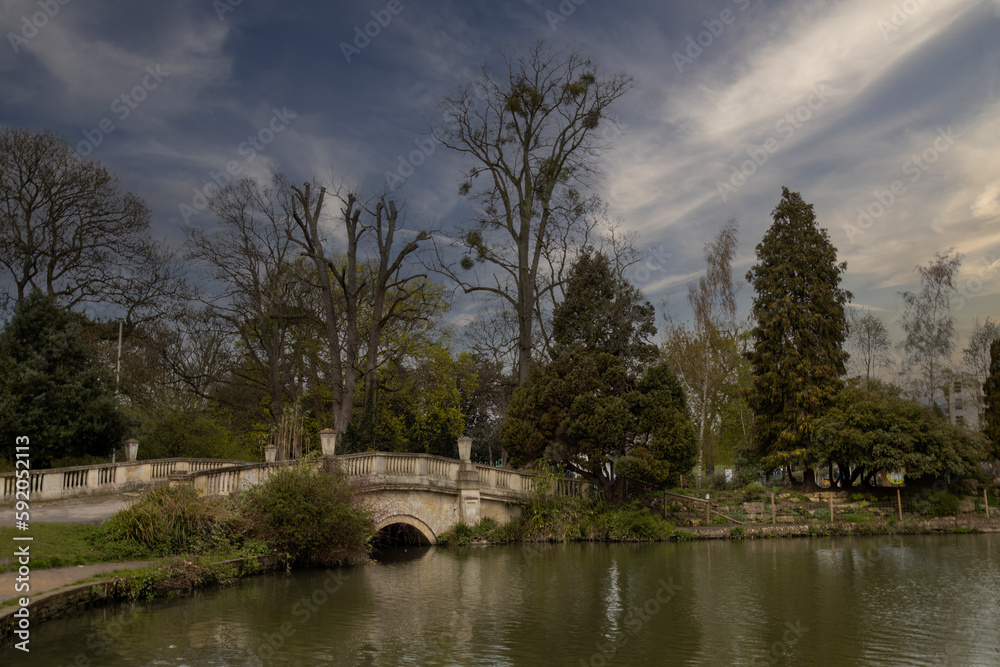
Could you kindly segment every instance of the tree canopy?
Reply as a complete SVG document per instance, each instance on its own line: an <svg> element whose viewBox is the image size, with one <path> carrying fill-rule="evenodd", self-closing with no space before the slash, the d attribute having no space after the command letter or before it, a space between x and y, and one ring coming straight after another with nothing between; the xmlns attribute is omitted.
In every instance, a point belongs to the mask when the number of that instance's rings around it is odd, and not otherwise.
<svg viewBox="0 0 1000 667"><path fill-rule="evenodd" d="M977 477L985 454L984 440L981 436L949 423L936 407L922 405L915 400L902 397L899 389L876 380L844 387L838 394L833 406L817 423L814 453L818 459L837 464L841 477L840 485L847 488L859 481L868 485L873 485L879 473L905 469L908 481L949 476L953 478Z"/></svg>
<svg viewBox="0 0 1000 667"><path fill-rule="evenodd" d="M33 467L49 467L55 460L71 458L79 460L89 456L108 456L124 442L131 426L109 386L107 374L81 339L84 317L56 306L53 298L36 291L20 302L0 334L0 450L7 459L13 459L15 437L27 436L30 440Z"/></svg>
<svg viewBox="0 0 1000 667"><path fill-rule="evenodd" d="M641 300L641 291L615 277L605 256L586 252L573 266L568 277L565 301L556 308L553 326L560 342L559 355L550 363L533 369L527 381L514 394L500 436L515 466L541 459L557 461L612 493L615 461L622 461L627 470L661 486L672 482L692 465L696 451L693 427L687 415L683 389L667 362L657 362L655 348L647 340L655 331L653 306Z"/></svg>

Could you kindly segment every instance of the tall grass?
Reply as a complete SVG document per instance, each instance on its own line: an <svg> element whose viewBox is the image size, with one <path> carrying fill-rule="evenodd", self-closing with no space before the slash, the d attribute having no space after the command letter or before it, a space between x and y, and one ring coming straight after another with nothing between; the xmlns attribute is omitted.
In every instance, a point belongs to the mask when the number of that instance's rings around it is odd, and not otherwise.
<svg viewBox="0 0 1000 667"><path fill-rule="evenodd" d="M214 548L221 542L228 542L239 522L226 499L201 497L191 487L170 487L153 490L145 494L136 502L112 516L102 527L108 540L124 546L133 545L146 548L154 555L164 555L202 551Z"/></svg>

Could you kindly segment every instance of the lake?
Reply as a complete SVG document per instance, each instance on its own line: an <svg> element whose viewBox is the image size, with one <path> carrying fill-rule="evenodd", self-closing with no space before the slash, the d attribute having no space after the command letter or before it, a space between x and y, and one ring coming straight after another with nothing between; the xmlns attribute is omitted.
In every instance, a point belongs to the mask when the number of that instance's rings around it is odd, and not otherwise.
<svg viewBox="0 0 1000 667"><path fill-rule="evenodd" d="M44 624L33 631L30 656L7 648L0 656L4 665L297 665L805 665L1000 665L1000 534L813 538L644 544L568 544L475 548L421 548L390 552L379 566L260 575L232 587L199 592L192 597L94 610L79 617Z"/></svg>

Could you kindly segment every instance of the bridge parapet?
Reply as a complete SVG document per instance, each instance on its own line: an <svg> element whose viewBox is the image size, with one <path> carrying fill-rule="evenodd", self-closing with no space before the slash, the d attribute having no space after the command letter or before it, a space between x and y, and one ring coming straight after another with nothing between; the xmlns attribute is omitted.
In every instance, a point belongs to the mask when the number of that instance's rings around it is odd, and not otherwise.
<svg viewBox="0 0 1000 667"><path fill-rule="evenodd" d="M22 488L26 484L33 500L52 500L87 495L95 493L113 493L132 488L139 488L168 480L171 476L235 466L246 465L245 461L189 458L173 458L141 461L133 461L62 468L29 470L27 480L22 479ZM0 502L13 502L17 489L17 472L0 473Z"/></svg>

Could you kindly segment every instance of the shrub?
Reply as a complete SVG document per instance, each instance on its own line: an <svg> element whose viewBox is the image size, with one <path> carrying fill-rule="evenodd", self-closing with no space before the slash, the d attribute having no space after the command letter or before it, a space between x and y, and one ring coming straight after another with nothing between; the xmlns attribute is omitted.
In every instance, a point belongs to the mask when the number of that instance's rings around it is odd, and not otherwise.
<svg viewBox="0 0 1000 667"><path fill-rule="evenodd" d="M754 502L762 500L766 492L765 487L760 482L754 481L746 485L743 490L743 502Z"/></svg>
<svg viewBox="0 0 1000 667"><path fill-rule="evenodd" d="M178 554L209 549L229 540L236 518L225 499L200 497L191 487L167 487L153 490L145 494L136 502L112 516L102 527L108 541L117 545L111 548L124 556L143 557L145 548L155 555Z"/></svg>
<svg viewBox="0 0 1000 667"><path fill-rule="evenodd" d="M363 560L367 555L367 545L375 530L371 513L361 502L356 490L338 467L330 464L319 470L306 463L297 465L278 469L262 483L247 490L239 499L241 511L247 523L249 535L265 542L268 547L295 562L308 564L329 565Z"/></svg>
<svg viewBox="0 0 1000 667"><path fill-rule="evenodd" d="M745 539L746 535L744 527L740 525L737 525L732 528L729 535L730 539L739 540Z"/></svg>
<svg viewBox="0 0 1000 667"><path fill-rule="evenodd" d="M928 497L928 505L925 511L927 515L936 517L957 515L959 511L960 499L956 496L946 491L940 491L932 494Z"/></svg>
<svg viewBox="0 0 1000 667"><path fill-rule="evenodd" d="M814 518L820 521L831 521L831 516L830 511L828 507L821 507L816 509L813 515Z"/></svg>
<svg viewBox="0 0 1000 667"><path fill-rule="evenodd" d="M604 512L597 517L596 526L605 539L613 541L653 541L666 539L673 531L669 523L642 508L635 505L627 505L620 508Z"/></svg>

